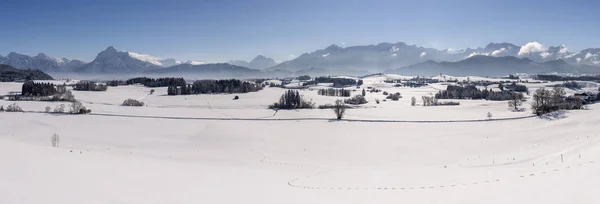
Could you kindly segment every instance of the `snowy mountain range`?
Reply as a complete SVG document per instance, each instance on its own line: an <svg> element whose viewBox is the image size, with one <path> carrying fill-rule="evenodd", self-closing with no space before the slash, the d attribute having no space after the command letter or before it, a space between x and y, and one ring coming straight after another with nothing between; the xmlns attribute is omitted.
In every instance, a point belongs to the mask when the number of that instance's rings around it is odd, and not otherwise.
<svg viewBox="0 0 600 204"><path fill-rule="evenodd" d="M18 69L38 69L42 71L49 72L67 72L72 71L82 65L86 63L82 61L74 59L72 60L65 58L58 58L50 57L43 53L39 53L38 55L32 57L27 55L12 52L5 56L0 56L0 64L4 64L9 65Z"/></svg>
<svg viewBox="0 0 600 204"><path fill-rule="evenodd" d="M576 53L569 52L565 45L546 47L537 42L531 42L522 46L518 46L510 43L491 43L482 48L458 50L447 49L441 50L430 48L425 48L400 42L395 44L389 43L382 43L375 45L353 46L343 48L339 46L335 45L309 53L305 53L297 58L277 65L266 70L283 70L296 71L314 68L329 70L343 74L347 72L379 72L392 69L396 69L429 61L444 62L457 62L475 56L505 57L510 56L522 59L527 59L537 62L544 62L556 60L563 60L569 64L580 65L600 66L600 49L596 48L592 49L586 49Z"/></svg>
<svg viewBox="0 0 600 204"><path fill-rule="evenodd" d="M241 60L236 60L228 61L227 63L239 66L248 67L248 68L261 70L275 66L277 63L274 59L266 57L262 55L258 55L253 59L249 62Z"/></svg>
<svg viewBox="0 0 600 204"><path fill-rule="evenodd" d="M396 72L428 74L438 74L446 68L452 70L459 66L465 65L482 67L480 69L468 68L456 72L463 72L467 70L484 74L503 73L508 70L525 72L556 71L579 73L600 73L600 48L585 49L578 52L570 52L567 47L563 45L547 47L537 42L531 42L520 46L509 43L490 43L484 47L465 49L461 50L428 48L400 42L396 43L382 43L375 45L365 45L344 47L333 45L309 53L305 53L294 59L279 64L273 59L259 55L249 62L239 60L227 62L229 64L256 70L261 70L264 75L274 75L278 76L303 74L316 75L326 74L331 75L339 74L358 75L381 72ZM21 69L38 69L48 72L73 72L85 74L143 73L152 70L157 70L184 65L202 65L207 63L200 61L181 61L173 59L166 59L138 53L118 50L111 46L99 53L93 61L88 63L78 60L71 60L64 58L54 58L41 53L33 57L12 52L5 57L0 56L0 64L6 64ZM222 62L211 66L210 70L220 66L231 71L231 67ZM177 73L193 70L179 67ZM555 63L564 65L549 67L547 63ZM234 70L238 73L254 73L254 71L248 72ZM504 69L504 71L496 72L492 69ZM534 67L526 69L523 64ZM476 66L473 62L482 63ZM168 73L156 71L152 73ZM513 64L519 60L519 65Z"/></svg>

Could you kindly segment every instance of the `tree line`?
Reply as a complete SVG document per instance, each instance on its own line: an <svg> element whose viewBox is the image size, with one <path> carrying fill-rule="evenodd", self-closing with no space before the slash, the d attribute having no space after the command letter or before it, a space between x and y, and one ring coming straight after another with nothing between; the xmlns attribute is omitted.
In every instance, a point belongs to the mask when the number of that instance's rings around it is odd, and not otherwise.
<svg viewBox="0 0 600 204"><path fill-rule="evenodd" d="M243 93L254 92L262 90L263 86L260 84L252 83L235 79L229 79L227 80L202 80L196 81L192 84L179 85L169 86L167 90L168 95L179 95L202 94L207 94L230 93Z"/></svg>
<svg viewBox="0 0 600 204"><path fill-rule="evenodd" d="M142 84L147 87L158 87L179 86L183 86L187 84L185 80L182 78L176 78L172 77L166 78L156 78L158 79L143 77L135 77L137 78L132 78L125 81L126 85L137 84Z"/></svg>
<svg viewBox="0 0 600 204"><path fill-rule="evenodd" d="M320 95L329 96L334 96L349 97L351 96L351 92L350 90L342 89L338 89L331 88L327 89L319 89L317 93Z"/></svg>
<svg viewBox="0 0 600 204"><path fill-rule="evenodd" d="M96 82L86 81L81 81L73 85L73 90L82 91L106 91L108 87L107 85L95 83Z"/></svg>
<svg viewBox="0 0 600 204"><path fill-rule="evenodd" d="M475 86L470 85L464 86L448 85L447 90L442 90L435 94L435 99L481 99L498 101L505 100L509 100L514 98L513 94L518 94L523 95L520 93L512 93L514 92L504 90L500 91L487 90L487 89L480 90Z"/></svg>

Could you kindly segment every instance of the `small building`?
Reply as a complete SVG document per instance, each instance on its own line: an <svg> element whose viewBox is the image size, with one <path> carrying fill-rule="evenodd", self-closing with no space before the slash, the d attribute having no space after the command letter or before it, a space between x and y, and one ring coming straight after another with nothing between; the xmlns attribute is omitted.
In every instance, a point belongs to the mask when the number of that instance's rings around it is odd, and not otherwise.
<svg viewBox="0 0 600 204"><path fill-rule="evenodd" d="M590 92L584 92L582 93L576 93L572 96L582 99L581 100L585 102L583 103L588 103L593 102L597 100L597 95Z"/></svg>

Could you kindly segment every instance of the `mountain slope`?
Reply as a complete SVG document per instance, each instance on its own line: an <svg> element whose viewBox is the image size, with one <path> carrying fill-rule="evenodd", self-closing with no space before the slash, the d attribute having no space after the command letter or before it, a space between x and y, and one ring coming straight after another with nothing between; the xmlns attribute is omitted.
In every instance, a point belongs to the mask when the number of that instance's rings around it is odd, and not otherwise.
<svg viewBox="0 0 600 204"><path fill-rule="evenodd" d="M13 67L8 65L0 64L0 81L3 82L9 82L17 80L52 80L53 78L47 74L39 70L35 70L27 69L25 70L21 69L17 69Z"/></svg>
<svg viewBox="0 0 600 204"><path fill-rule="evenodd" d="M70 60L66 58L61 59L48 56L44 53L40 53L37 55L32 57L27 55L11 52L5 57L0 56L0 64L4 64L9 65L15 68L22 69L38 69L43 71L52 72L68 72L73 70L79 66L83 65L85 62L78 60Z"/></svg>
<svg viewBox="0 0 600 204"><path fill-rule="evenodd" d="M233 60L226 63L230 64L246 67L253 69L257 69L260 70L272 67L276 65L277 65L277 63L274 59L266 57L262 55L258 55L253 59L249 62L241 60Z"/></svg>
<svg viewBox="0 0 600 204"><path fill-rule="evenodd" d="M202 64L198 65L186 64L182 64L174 66L167 68L148 70L142 73L147 74L165 75L174 76L199 76L203 78L208 78L212 77L216 78L237 77L249 77L258 76L262 73L258 70L252 69L245 67L223 63L217 63L215 64Z"/></svg>
<svg viewBox="0 0 600 204"><path fill-rule="evenodd" d="M567 63L562 59L543 62L536 62L526 58L519 58L511 56L497 57L478 55L456 62L441 62L429 61L392 70L385 71L389 73L408 75L430 75L445 74L459 76L475 75L484 76L501 76L516 73L527 73L531 74L557 72L562 73L600 73L600 67L587 67L572 65Z"/></svg>
<svg viewBox="0 0 600 204"><path fill-rule="evenodd" d="M105 74L120 73L138 73L149 70L162 68L160 66L151 62L140 60L138 56L132 56L129 52L121 51L116 50L114 47L110 46L107 49L99 53L95 59L91 62L80 67L75 70L75 72L82 73L101 73Z"/></svg>

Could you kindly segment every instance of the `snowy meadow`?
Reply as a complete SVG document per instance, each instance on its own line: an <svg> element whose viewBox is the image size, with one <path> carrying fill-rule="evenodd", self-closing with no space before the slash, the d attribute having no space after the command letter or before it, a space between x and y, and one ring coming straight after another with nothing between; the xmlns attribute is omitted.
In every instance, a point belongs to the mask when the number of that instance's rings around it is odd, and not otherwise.
<svg viewBox="0 0 600 204"><path fill-rule="evenodd" d="M541 117L532 114L533 93L539 88L552 86L559 83L532 80L517 83L527 87L531 95L525 94L519 112L508 106L506 100L439 99L460 103L452 106L423 106L423 96L431 97L459 81L495 81L482 77L434 77L441 81L417 87L398 86L385 81L410 79L400 75L375 75L361 78L363 85L346 87L352 97L365 93L366 104L354 105L347 109L342 120L338 120L331 109L315 109L274 110L267 107L278 101L286 88L265 86L261 91L231 94L168 95L168 87L146 87L140 84L110 87L105 91L72 91L75 98L92 112L88 114L57 114L44 112L46 107L69 106L70 102L18 101L0 100L3 107L16 103L24 112L0 112L0 203L363 203L597 203L600 199L597 193L600 180L600 137L597 133L600 116L599 104L587 104L584 110L563 110ZM293 89L317 105L331 104L351 97L319 95L318 90L330 88L331 84L319 83L304 89ZM23 83L1 82L0 95L21 91ZM567 95L589 90L598 90L598 84L590 82L581 90L565 89ZM122 106L126 98L143 102L143 106ZM402 94L397 100L391 100L382 92ZM303 82L291 81L287 87L300 87ZM280 80L270 80L274 84L281 84Z"/></svg>

